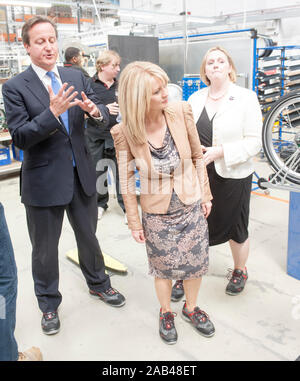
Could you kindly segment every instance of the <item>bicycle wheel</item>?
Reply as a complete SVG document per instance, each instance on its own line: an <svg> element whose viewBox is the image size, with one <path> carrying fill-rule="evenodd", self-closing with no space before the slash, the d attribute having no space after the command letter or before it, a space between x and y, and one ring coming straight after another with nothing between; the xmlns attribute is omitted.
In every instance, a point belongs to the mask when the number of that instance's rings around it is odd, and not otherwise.
<svg viewBox="0 0 300 381"><path fill-rule="evenodd" d="M277 101L267 114L264 120L262 134L262 140L264 152L270 164L279 175L282 178L284 178L293 183L300 184L300 113L300 91L297 91L284 96Z"/></svg>

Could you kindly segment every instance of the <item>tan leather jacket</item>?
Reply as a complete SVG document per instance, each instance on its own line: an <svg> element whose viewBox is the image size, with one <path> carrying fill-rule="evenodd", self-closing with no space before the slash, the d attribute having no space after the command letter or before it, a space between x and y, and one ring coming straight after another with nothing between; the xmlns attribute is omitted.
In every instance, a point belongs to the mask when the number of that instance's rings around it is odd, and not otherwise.
<svg viewBox="0 0 300 381"><path fill-rule="evenodd" d="M165 214L168 209L173 189L184 204L189 205L201 199L201 202L206 202L212 200L206 168L204 163L201 145L190 105L186 102L171 102L164 111L168 127L178 150L181 161L180 164L172 174L160 173L155 170L152 161L150 150L147 143L141 144L135 144L129 136L125 126L121 123L113 127L111 131L115 144L119 167L119 174L121 191L125 205L128 221L128 225L131 230L141 230L142 226L138 211L138 206L135 189L135 182L134 169L137 168L140 178L141 189L140 202L142 210L148 213Z"/></svg>

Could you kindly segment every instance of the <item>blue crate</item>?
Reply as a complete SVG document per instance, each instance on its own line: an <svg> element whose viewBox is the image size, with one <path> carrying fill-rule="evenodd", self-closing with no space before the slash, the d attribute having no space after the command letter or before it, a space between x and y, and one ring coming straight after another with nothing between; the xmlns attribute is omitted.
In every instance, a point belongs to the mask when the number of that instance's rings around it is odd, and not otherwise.
<svg viewBox="0 0 300 381"><path fill-rule="evenodd" d="M139 195L141 191L140 178L139 174L136 168L135 170L135 181L137 195L138 193Z"/></svg>
<svg viewBox="0 0 300 381"><path fill-rule="evenodd" d="M140 177L138 172L136 168L134 172L135 178L135 183L137 192L140 192ZM112 172L110 168L109 167L107 174L107 181L109 186L113 185L114 184L114 180Z"/></svg>
<svg viewBox="0 0 300 381"><path fill-rule="evenodd" d="M190 96L196 91L204 87L206 87L206 85L201 81L200 76L195 76L193 77L183 77L182 80L182 86L183 94L182 99L185 101L187 101Z"/></svg>
<svg viewBox="0 0 300 381"><path fill-rule="evenodd" d="M10 152L9 148L1 148L0 151L0 166L4 165L11 164L11 161Z"/></svg>
<svg viewBox="0 0 300 381"><path fill-rule="evenodd" d="M12 144L12 148L13 158L18 161L23 161L23 151L20 149L14 146L16 145Z"/></svg>

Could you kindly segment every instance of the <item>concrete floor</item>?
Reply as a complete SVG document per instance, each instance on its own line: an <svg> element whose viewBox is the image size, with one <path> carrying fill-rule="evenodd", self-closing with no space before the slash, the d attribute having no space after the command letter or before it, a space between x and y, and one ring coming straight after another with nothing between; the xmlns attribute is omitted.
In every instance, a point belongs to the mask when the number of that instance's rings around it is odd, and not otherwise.
<svg viewBox="0 0 300 381"><path fill-rule="evenodd" d="M111 197L108 210L98 224L97 234L103 251L128 266L128 275L111 275L112 285L126 295L127 303L123 308L116 309L90 297L80 269L65 256L67 252L76 247L72 229L65 218L60 244L60 288L63 298L59 311L61 322L61 332L53 336L45 336L40 329L41 315L34 295L31 271L31 247L27 231L24 206L20 203L18 175L0 178L0 198L4 206L13 243L18 270L19 286L17 305L17 325L15 334L21 351L33 345L41 348L45 360L77 360L120 361L125 360L148 361L169 360L176 361L193 360L240 360L275 361L294 360L300 355L300 281L288 275L286 271L289 204L289 193L285 191L271 190L270 197L266 197L260 189L251 198L250 226L251 252L248 263L249 280L243 293L235 298L225 294L227 269L233 266L228 244L219 245L210 249L210 266L208 274L204 277L198 300L199 306L209 314L216 327L215 337L207 339L197 334L181 317L182 302L172 304L173 311L178 313L175 322L179 337L176 345L168 346L162 342L158 334L158 319L159 305L156 299L152 278L148 274L147 258L144 246L136 243L131 237L115 198ZM256 160L256 169L260 176L266 176L271 172L265 162Z"/></svg>

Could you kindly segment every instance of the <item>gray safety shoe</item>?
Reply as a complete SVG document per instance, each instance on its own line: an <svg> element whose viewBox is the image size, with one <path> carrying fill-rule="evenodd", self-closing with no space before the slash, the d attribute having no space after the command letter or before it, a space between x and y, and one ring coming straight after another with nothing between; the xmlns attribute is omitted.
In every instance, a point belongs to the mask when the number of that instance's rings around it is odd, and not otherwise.
<svg viewBox="0 0 300 381"><path fill-rule="evenodd" d="M184 293L183 280L177 280L173 286L172 289L171 299L173 302L177 302L181 300L184 295Z"/></svg>
<svg viewBox="0 0 300 381"><path fill-rule="evenodd" d="M175 344L177 341L178 336L177 333L174 322L174 317L178 314L171 312L162 313L162 311L160 308L159 321L159 332L160 336L166 344Z"/></svg>
<svg viewBox="0 0 300 381"><path fill-rule="evenodd" d="M225 290L226 294L234 296L240 294L243 290L245 286L246 282L248 278L247 268L245 268L245 274L242 270L236 269L232 270L228 269L229 273L228 273L227 277L229 280L229 282Z"/></svg>
<svg viewBox="0 0 300 381"><path fill-rule="evenodd" d="M59 332L60 328L60 322L59 318L58 313L57 311L51 311L49 312L43 313L43 315L41 323L42 331L47 335L53 335Z"/></svg>
<svg viewBox="0 0 300 381"><path fill-rule="evenodd" d="M190 322L197 332L206 337L211 337L215 334L215 329L213 324L210 320L208 315L198 307L194 307L194 311L190 312L187 310L186 303L185 303L182 310L182 316L186 321Z"/></svg>

